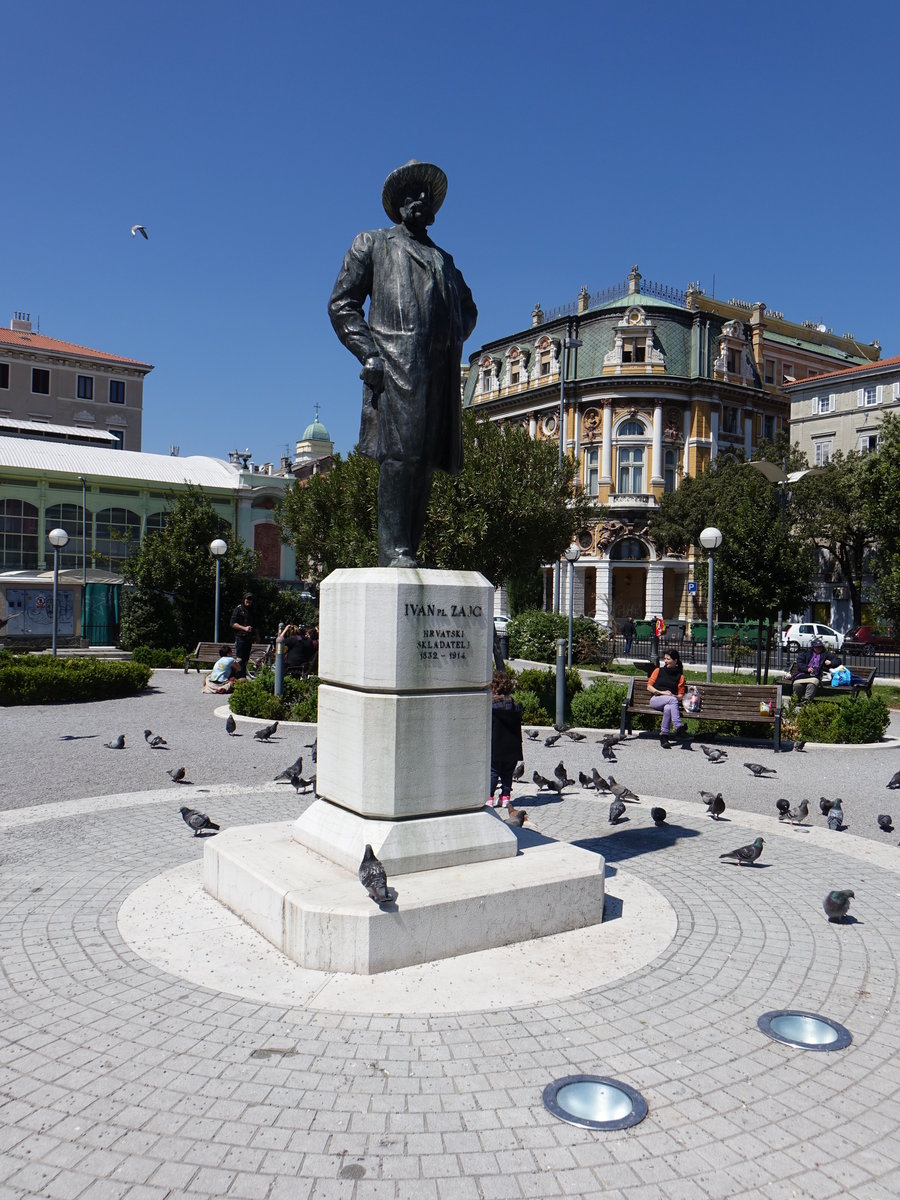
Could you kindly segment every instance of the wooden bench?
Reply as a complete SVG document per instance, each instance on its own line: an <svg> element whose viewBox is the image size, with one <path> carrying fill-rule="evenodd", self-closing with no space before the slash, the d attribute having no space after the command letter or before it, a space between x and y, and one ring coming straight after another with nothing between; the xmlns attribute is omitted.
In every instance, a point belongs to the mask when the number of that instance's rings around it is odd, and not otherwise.
<svg viewBox="0 0 900 1200"><path fill-rule="evenodd" d="M832 698L837 699L850 695L851 699L856 699L860 692L864 691L869 698L871 698L873 682L877 672L877 667L866 667L862 668L849 668L852 675L863 682L851 683L834 687L824 682L817 688L813 698L815 700ZM790 688L789 676L785 680L785 690Z"/></svg>
<svg viewBox="0 0 900 1200"><path fill-rule="evenodd" d="M782 684L759 685L743 684L700 683L696 685L701 698L701 711L695 714L683 714L683 718L710 721L738 721L774 725L773 744L776 752L781 749ZM651 695L646 689L646 679L631 677L621 711L620 734L632 731L632 716L638 714L661 718L661 713L650 706ZM760 710L763 705L768 706L768 711Z"/></svg>
<svg viewBox="0 0 900 1200"><path fill-rule="evenodd" d="M225 646L229 655L234 655L234 643L218 642L206 642L200 641L192 654L186 655L184 673L188 673L192 665L199 672L201 664L212 666L220 657L220 647ZM265 653L268 649L269 643L253 643L251 651L251 656L261 653Z"/></svg>

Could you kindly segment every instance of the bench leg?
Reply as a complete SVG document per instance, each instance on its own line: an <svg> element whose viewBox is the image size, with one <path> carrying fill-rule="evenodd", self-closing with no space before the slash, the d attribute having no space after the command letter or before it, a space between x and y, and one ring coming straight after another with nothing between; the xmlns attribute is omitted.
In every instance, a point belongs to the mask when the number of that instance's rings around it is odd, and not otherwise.
<svg viewBox="0 0 900 1200"><path fill-rule="evenodd" d="M780 752L781 748L781 709L777 709L775 714L774 731L773 737L774 743L774 752Z"/></svg>
<svg viewBox="0 0 900 1200"><path fill-rule="evenodd" d="M619 731L620 737L624 737L626 732L626 726L627 724L629 734L631 731L631 725L627 708L627 702L623 702L621 708L620 729Z"/></svg>

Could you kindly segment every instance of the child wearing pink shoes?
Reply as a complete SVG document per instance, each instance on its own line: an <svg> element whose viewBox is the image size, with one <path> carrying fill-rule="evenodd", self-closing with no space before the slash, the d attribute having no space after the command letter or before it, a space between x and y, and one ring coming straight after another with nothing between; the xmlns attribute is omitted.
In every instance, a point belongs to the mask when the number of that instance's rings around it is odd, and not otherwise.
<svg viewBox="0 0 900 1200"><path fill-rule="evenodd" d="M513 772L517 764L523 757L522 730L522 707L512 700L513 682L506 673L495 670L492 679L491 785L491 790L487 805L491 807L495 805L494 794L499 780L500 786L500 807L509 807Z"/></svg>

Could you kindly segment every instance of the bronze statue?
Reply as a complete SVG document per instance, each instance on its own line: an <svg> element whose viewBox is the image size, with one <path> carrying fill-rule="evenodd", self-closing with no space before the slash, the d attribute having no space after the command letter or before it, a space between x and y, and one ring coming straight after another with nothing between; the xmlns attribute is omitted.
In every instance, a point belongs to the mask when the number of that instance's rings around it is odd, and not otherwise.
<svg viewBox="0 0 900 1200"><path fill-rule="evenodd" d="M379 462L378 531L380 566L417 567L416 554L423 531L434 470L457 474L462 464L460 365L463 344L475 327L477 311L469 289L449 254L433 243L426 233L446 195L447 177L438 166L413 160L388 175L381 198L387 215L396 223L390 228L359 233L345 257L329 302L329 315L338 338L362 362L363 402L359 450ZM368 316L362 309L369 298Z"/></svg>

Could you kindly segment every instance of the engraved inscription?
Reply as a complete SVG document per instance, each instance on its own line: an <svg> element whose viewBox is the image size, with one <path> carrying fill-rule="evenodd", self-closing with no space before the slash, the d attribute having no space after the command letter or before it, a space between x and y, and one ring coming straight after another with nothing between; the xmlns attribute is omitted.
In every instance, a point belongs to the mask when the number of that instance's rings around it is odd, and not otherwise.
<svg viewBox="0 0 900 1200"><path fill-rule="evenodd" d="M418 658L424 662L454 662L465 661L472 648L472 643L465 625L469 620L484 624L484 609L480 604L448 603L442 604L404 602L404 616L417 626L415 633Z"/></svg>

